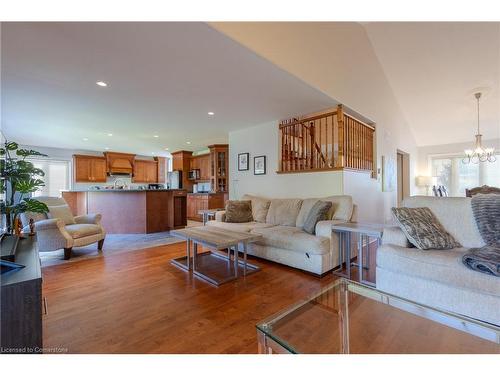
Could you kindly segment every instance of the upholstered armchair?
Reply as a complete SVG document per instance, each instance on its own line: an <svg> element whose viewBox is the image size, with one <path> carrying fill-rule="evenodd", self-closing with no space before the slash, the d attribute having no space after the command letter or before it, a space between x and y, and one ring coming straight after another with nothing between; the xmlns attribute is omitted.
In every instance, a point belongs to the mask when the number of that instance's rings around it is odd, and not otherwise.
<svg viewBox="0 0 500 375"><path fill-rule="evenodd" d="M73 216L67 203L63 198L49 197L36 197L36 199L46 204L49 208L49 214L24 213L21 218L27 232L30 218L34 220L38 246L40 251L52 251L60 249L64 249L64 259L70 259L73 247L85 246L97 242L98 251L102 250L103 245L106 234L101 224L101 214L93 214L77 216Z"/></svg>

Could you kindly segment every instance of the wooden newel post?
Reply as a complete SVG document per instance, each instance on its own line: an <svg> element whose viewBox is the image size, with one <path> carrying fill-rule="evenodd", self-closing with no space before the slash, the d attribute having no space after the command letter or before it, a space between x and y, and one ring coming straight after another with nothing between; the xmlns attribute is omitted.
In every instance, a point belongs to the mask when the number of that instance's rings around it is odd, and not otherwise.
<svg viewBox="0 0 500 375"><path fill-rule="evenodd" d="M337 123L338 129L337 127L338 137L338 157L335 161L335 167L344 167L344 155L345 151L344 142L345 137L344 134L344 115L342 103L337 106Z"/></svg>

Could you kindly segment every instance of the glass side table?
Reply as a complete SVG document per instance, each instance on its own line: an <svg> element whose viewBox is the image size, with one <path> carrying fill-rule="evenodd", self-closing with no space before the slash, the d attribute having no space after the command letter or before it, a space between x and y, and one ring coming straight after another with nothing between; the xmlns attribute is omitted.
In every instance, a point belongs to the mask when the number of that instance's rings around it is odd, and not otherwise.
<svg viewBox="0 0 500 375"><path fill-rule="evenodd" d="M335 281L303 300L269 317L257 325L258 351L262 354L286 353L307 354L439 354L500 354L500 327L404 299L346 279L340 279Z"/></svg>
<svg viewBox="0 0 500 375"><path fill-rule="evenodd" d="M333 240L333 233L337 233L339 240L339 261L340 265L338 270L333 271L334 275L351 279L351 266L358 266L358 280L361 283L373 286L376 284L363 278L363 273L370 270L370 246L375 243L378 248L381 243L384 225L378 224L348 223L341 223L332 225L332 242ZM356 236L357 244L357 263L352 261L352 236ZM346 263L346 269L343 273L343 264Z"/></svg>

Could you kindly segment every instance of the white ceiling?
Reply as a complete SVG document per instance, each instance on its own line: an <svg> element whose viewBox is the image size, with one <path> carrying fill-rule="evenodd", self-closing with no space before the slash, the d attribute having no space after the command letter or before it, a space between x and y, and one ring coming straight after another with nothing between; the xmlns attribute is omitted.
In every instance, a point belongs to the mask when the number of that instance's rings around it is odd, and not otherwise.
<svg viewBox="0 0 500 375"><path fill-rule="evenodd" d="M476 122L476 104L473 94L476 88L484 88L485 96L481 103L481 131L486 139L500 138L500 23L374 23L363 24L398 102L411 128L419 146L473 141Z"/></svg>
<svg viewBox="0 0 500 375"><path fill-rule="evenodd" d="M6 137L24 144L78 149L123 151L147 155L166 154L165 147L172 151L181 149L198 150L212 143L226 142L229 131L299 114L317 111L335 104L332 99L267 61L204 23L3 23L1 31L1 86L2 102L1 125ZM102 89L94 83L100 79L110 85ZM206 114L210 111L216 112L212 118Z"/></svg>

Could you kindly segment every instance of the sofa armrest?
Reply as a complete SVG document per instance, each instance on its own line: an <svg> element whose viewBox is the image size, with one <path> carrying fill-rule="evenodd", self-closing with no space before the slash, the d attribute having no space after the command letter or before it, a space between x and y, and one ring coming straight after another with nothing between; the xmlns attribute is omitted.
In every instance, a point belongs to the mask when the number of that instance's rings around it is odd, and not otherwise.
<svg viewBox="0 0 500 375"><path fill-rule="evenodd" d="M325 237L331 238L332 234L332 225L336 224L345 223L347 222L343 220L327 220L325 221L321 221L317 222L315 229L315 234L316 236Z"/></svg>
<svg viewBox="0 0 500 375"><path fill-rule="evenodd" d="M222 211L217 211L215 214L215 221L222 222L226 221L225 220L225 210L220 210Z"/></svg>
<svg viewBox="0 0 500 375"><path fill-rule="evenodd" d="M398 246L408 248L412 247L411 243L408 240L406 236L402 230L396 226L391 227L385 227L383 231L382 242L384 244L389 244Z"/></svg>
<svg viewBox="0 0 500 375"><path fill-rule="evenodd" d="M48 219L35 222L35 228L37 235L37 244L40 251L50 251L65 248L71 248L74 241L70 234L66 231L64 222L60 219Z"/></svg>
<svg viewBox="0 0 500 375"><path fill-rule="evenodd" d="M89 215L85 215L75 216L74 219L77 224L91 224L100 225L101 220L103 215L99 214L87 214Z"/></svg>

